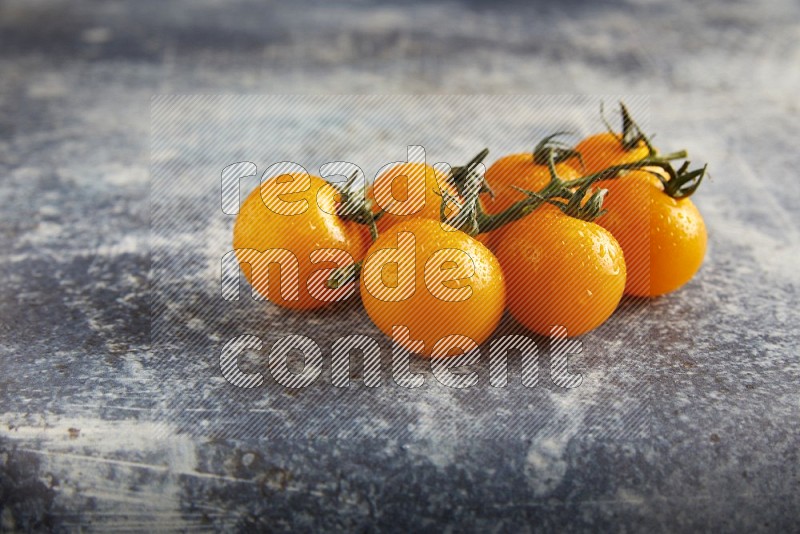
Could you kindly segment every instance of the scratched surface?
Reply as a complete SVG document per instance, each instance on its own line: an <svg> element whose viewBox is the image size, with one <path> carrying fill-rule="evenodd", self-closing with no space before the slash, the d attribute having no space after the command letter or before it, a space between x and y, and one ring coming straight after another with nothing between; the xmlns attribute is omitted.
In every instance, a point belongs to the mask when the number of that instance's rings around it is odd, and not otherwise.
<svg viewBox="0 0 800 534"><path fill-rule="evenodd" d="M670 4L621 0L603 8L575 0L560 6L513 4L500 8L483 1L413 3L405 7L357 2L309 6L234 2L15 2L0 3L0 466L0 529L111 530L432 530L445 525L461 530L565 529L787 531L800 530L800 475L798 471L800 298L798 292L800 183L796 177L800 76L800 6L791 1ZM269 341L284 333L319 332L321 344L344 328L349 333L374 333L357 306L343 306L333 315L294 316L260 305L267 322L243 308L209 319L208 304L218 286L204 252L175 286L174 308L151 323L151 301L173 280L157 277L160 222L152 218L150 193L163 163L183 181L196 169L221 170L217 160L188 157L181 147L151 154L151 95L171 93L425 93L646 95L646 124L663 146L690 149L694 162L709 162L711 175L696 199L709 227L709 252L701 273L682 291L643 306L627 303L609 327L592 335L573 364L584 376L582 387L566 392L545 383L530 390L513 383L506 389L446 390L429 379L421 390L403 390L386 380L378 392L367 391L357 379L346 391L331 387L327 369L318 385L296 394L274 385L247 391L228 386L214 369L220 342L246 325ZM175 243L219 243L226 227L204 220L203 189L194 185L176 204L185 216ZM470 156L480 135L472 127L433 151L437 160ZM336 140L306 144L307 156L316 166L337 151ZM189 130L179 141L204 138L197 113L177 114ZM261 153L241 152L262 168L275 159L266 147ZM560 119L586 133L587 125L574 117ZM409 99L408 116L419 115L419 104ZM205 125L225 123L211 113Z"/></svg>

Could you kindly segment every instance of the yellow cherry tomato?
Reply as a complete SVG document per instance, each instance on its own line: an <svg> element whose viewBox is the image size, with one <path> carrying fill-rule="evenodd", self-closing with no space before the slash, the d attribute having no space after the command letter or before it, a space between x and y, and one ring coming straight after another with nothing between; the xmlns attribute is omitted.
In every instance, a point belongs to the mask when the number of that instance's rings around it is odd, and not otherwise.
<svg viewBox="0 0 800 534"><path fill-rule="evenodd" d="M464 233L432 219L418 218L400 222L381 234L369 249L361 273L361 296L367 313L376 326L391 337L395 327L407 327L409 336L407 341L395 339L408 349L429 356L447 356L452 354L435 353L436 343L449 336L463 336L479 344L486 340L496 328L504 309L505 287L503 273L495 256L481 243ZM423 341L424 347L415 347L412 340Z"/></svg>
<svg viewBox="0 0 800 534"><path fill-rule="evenodd" d="M626 268L621 247L611 233L596 224L569 217L553 206L543 205L531 214L507 226L494 250L506 276L508 310L517 321L530 330L543 335L549 335L553 326L565 326L568 336L578 336L599 326L613 313L621 298L625 286Z"/></svg>
<svg viewBox="0 0 800 534"><path fill-rule="evenodd" d="M336 294L324 285L332 269L345 266L363 258L370 241L367 229L356 223L344 220L335 214L337 193L333 186L321 178L292 172L266 180L250 194L241 207L234 226L233 245L246 277L255 290L263 297L280 306L297 309L309 309L322 307L338 299ZM344 293L347 287L338 289Z"/></svg>
<svg viewBox="0 0 800 534"><path fill-rule="evenodd" d="M598 218L597 223L611 232L619 242L625 254L628 276L625 292L632 295L653 297L674 291L689 281L699 269L703 261L707 245L707 232L702 216L689 198L675 199L666 194L660 181L648 171L632 171L616 179L598 182L596 187L608 189L603 206L607 213Z"/></svg>

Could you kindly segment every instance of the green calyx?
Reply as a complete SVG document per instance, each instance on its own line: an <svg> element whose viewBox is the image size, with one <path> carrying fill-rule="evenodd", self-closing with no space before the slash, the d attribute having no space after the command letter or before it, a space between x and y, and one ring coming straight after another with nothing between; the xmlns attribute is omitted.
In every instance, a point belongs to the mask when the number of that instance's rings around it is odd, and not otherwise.
<svg viewBox="0 0 800 534"><path fill-rule="evenodd" d="M341 199L341 201L337 207L337 214L340 218L368 226L373 241L377 239L378 233L375 223L383 213L373 214L371 203L367 200L366 195L363 190L359 193L355 192L353 187L358 176L358 171L355 171L343 185L334 185Z"/></svg>
<svg viewBox="0 0 800 534"><path fill-rule="evenodd" d="M609 132L613 134L619 141L625 151L629 151L638 147L640 143L644 143L651 157L657 155L657 151L654 147L650 139L633 119L628 109L623 102L619 101L622 126L621 134L616 133L606 118L604 111L604 105L601 101L600 108L601 119Z"/></svg>
<svg viewBox="0 0 800 534"><path fill-rule="evenodd" d="M533 161L538 165L548 165L551 159L557 164L576 158L580 161L581 167L584 168L584 162L580 153L568 144L557 140L557 137L565 135L571 135L571 132L557 132L542 139L536 146L533 152Z"/></svg>
<svg viewBox="0 0 800 534"><path fill-rule="evenodd" d="M693 170L689 170L690 163L686 160L679 169L672 174L668 180L659 174L655 174L663 184L665 193L671 197L677 199L688 198L696 191L706 174L707 168L707 163L701 168Z"/></svg>
<svg viewBox="0 0 800 534"><path fill-rule="evenodd" d="M481 232L480 221L482 211L479 200L480 194L487 193L493 196L493 192L486 181L483 173L478 171L489 152L488 148L481 151L464 166L453 167L450 180L460 196L456 199L446 191L442 191L442 201L440 211L441 221L470 235L474 236ZM452 214L448 215L447 210L448 204L456 207Z"/></svg>

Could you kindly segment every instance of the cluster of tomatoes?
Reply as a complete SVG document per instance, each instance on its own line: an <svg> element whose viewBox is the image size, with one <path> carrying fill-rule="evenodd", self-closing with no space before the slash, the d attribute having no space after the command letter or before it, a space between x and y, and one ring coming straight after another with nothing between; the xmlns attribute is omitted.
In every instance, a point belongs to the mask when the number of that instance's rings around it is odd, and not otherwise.
<svg viewBox="0 0 800 534"><path fill-rule="evenodd" d="M703 218L689 198L704 177L705 167L690 171L688 162L676 169L671 162L686 153L660 155L621 104L622 129L589 136L572 147L557 140L559 133L544 139L532 152L502 156L483 173L477 172L486 150L466 165L445 172L422 163L402 163L382 172L364 194L336 188L321 178L290 173L265 180L242 205L234 230L234 248L248 251L285 250L296 258L295 272L301 284L289 299L276 284L269 284L265 265L261 274L241 263L244 273L256 291L275 304L296 309L318 308L355 294L357 284L365 310L375 325L389 336L399 326L407 328L406 347L428 357L448 356L461 338L480 344L491 336L505 309L525 328L547 336L554 326L565 327L569 336L579 336L601 325L611 316L624 294L648 298L677 290L693 277L704 259L707 237ZM415 193L421 202L413 212L394 211L385 199L406 200ZM266 191L291 207L289 214L276 212L265 200Z"/></svg>

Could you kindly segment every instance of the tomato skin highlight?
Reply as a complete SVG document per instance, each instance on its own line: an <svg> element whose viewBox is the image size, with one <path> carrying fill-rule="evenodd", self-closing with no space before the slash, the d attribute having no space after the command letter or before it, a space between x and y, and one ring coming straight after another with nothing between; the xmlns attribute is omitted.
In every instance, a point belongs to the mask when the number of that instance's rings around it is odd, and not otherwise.
<svg viewBox="0 0 800 534"><path fill-rule="evenodd" d="M429 358L437 341L449 335L466 336L479 345L493 333L502 316L505 299L505 285L503 272L496 257L475 238L432 219L418 218L400 222L379 236L368 251L361 273L361 291L362 301L369 317L382 332L391 337L394 325L408 327L411 340L420 340L425 343L421 354ZM380 270L372 263L380 252L398 247L398 235L411 233L414 237L414 254L411 260L414 267L414 291L409 297L398 301L391 301L374 294L367 285L379 279L388 286L399 284L399 265L388 263ZM470 287L469 298L455 300L437 298L430 290L437 285L426 280L426 263L437 254L448 250L460 251L469 259L474 270L470 276L445 283L446 287L453 290ZM428 274L432 274L429 266Z"/></svg>
<svg viewBox="0 0 800 534"><path fill-rule="evenodd" d="M597 187L609 189L603 207L608 211L596 221L615 236L623 248L628 269L628 278L625 293L642 297L654 297L675 291L688 282L701 267L707 248L707 231L702 216L689 198L674 199L666 194L660 181L647 171L632 171L616 179L598 182Z"/></svg>
<svg viewBox="0 0 800 534"><path fill-rule="evenodd" d="M581 335L601 325L615 310L622 296L625 285L626 268L622 250L615 238L606 230L596 224L569 217L553 206L543 205L531 214L507 226L500 239L495 240L495 252L506 275L508 310L519 323L532 331L542 335L549 335L553 326L564 326L569 337Z"/></svg>
<svg viewBox="0 0 800 534"><path fill-rule="evenodd" d="M574 149L581 154L585 167L585 175L592 174L612 166L639 161L649 156L649 150L646 143L642 140L638 141L637 145L630 149L626 149L621 142L619 134L604 132L587 137L578 143Z"/></svg>
<svg viewBox="0 0 800 534"><path fill-rule="evenodd" d="M369 242L369 232L365 227L354 222L343 220L335 214L337 194L333 186L320 177L310 176L310 184L307 190L276 195L281 202L291 203L305 201L306 209L301 213L290 215L275 212L265 204L265 198L278 182L287 178L300 179L300 175L291 174L269 178L253 191L242 204L234 226L233 241L240 262L244 258L238 249L254 249L258 251L281 249L291 252L298 260L298 299L284 298L281 288L281 278L287 274L282 265L280 271L270 266L268 287L263 278L254 281L252 267L243 269L248 281L260 295L277 305L293 309L311 309L323 307L332 303L315 297L309 292L308 283L310 278L321 269L330 269L342 266L333 261L312 261L311 254L322 249L337 249L347 252L356 262L364 258Z"/></svg>
<svg viewBox="0 0 800 534"><path fill-rule="evenodd" d="M525 195L514 187L536 192L547 186L551 179L548 165L537 164L532 153L521 153L504 156L493 163L486 171L485 179L494 192L494 199L487 192L482 195L481 204L486 213L493 215L499 213L508 208L517 201L525 199ZM555 169L560 178L567 180L580 178L580 162L576 159L556 164Z"/></svg>
<svg viewBox="0 0 800 534"><path fill-rule="evenodd" d="M384 207L389 207L376 222L379 233L383 233L394 225L406 220L417 218L440 220L440 212L442 200L442 189L454 197L458 197L456 189L449 183L447 177L429 165L415 162L396 164L377 176L367 193L367 198L373 202L372 211L377 214ZM409 198L417 185L424 180L424 198L417 198L416 202L419 209L412 213L399 214L390 212L394 201L402 202Z"/></svg>

